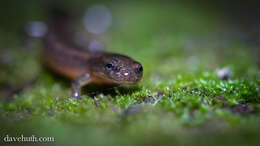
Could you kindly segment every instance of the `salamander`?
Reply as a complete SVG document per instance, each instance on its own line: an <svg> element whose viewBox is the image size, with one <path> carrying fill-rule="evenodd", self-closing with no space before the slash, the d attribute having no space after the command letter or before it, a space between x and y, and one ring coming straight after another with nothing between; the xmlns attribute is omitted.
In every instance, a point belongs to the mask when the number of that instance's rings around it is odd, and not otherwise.
<svg viewBox="0 0 260 146"><path fill-rule="evenodd" d="M43 56L46 65L54 71L72 80L72 96L78 99L81 95L81 88L87 84L91 83L98 84L135 84L140 81L143 75L143 69L142 64L127 56L119 54L102 51L92 52L87 50L80 47L74 42L70 36L72 36L69 32L69 24L71 20L65 14L61 15L59 14L49 26L48 31L43 40L44 46Z"/></svg>

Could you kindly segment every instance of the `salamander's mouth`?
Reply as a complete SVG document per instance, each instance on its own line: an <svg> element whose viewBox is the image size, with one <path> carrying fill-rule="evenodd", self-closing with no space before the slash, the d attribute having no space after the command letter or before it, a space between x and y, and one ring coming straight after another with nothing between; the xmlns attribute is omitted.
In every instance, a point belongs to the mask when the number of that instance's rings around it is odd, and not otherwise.
<svg viewBox="0 0 260 146"><path fill-rule="evenodd" d="M111 83L112 82L116 84L121 84L128 85L132 85L137 84L140 80L127 81L125 80L115 80L111 79Z"/></svg>
<svg viewBox="0 0 260 146"><path fill-rule="evenodd" d="M138 81L124 81L120 83L122 84L129 85L133 85L138 83Z"/></svg>

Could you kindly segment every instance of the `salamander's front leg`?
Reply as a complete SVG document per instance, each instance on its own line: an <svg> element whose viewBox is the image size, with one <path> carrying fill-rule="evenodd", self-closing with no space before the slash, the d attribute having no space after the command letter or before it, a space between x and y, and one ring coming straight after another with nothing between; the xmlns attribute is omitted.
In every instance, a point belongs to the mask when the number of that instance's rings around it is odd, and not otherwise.
<svg viewBox="0 0 260 146"><path fill-rule="evenodd" d="M90 75L91 74L87 73L85 74L84 74L81 76L75 79L72 83L72 93L73 97L75 97L76 99L80 99L79 98L81 94L81 89L82 87L90 82Z"/></svg>

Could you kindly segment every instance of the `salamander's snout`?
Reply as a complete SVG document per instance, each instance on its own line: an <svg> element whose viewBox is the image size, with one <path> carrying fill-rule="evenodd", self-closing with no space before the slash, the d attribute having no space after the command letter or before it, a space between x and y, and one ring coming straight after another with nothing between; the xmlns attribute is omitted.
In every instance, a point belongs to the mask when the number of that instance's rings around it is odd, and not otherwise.
<svg viewBox="0 0 260 146"><path fill-rule="evenodd" d="M139 74L142 74L143 73L143 69L142 65L138 62L135 62L135 72Z"/></svg>
<svg viewBox="0 0 260 146"><path fill-rule="evenodd" d="M142 65L138 62L135 61L134 64L134 68L133 66L134 73L131 74L134 74L134 79L136 83L137 81L138 83L139 79L140 81L143 75L143 69Z"/></svg>

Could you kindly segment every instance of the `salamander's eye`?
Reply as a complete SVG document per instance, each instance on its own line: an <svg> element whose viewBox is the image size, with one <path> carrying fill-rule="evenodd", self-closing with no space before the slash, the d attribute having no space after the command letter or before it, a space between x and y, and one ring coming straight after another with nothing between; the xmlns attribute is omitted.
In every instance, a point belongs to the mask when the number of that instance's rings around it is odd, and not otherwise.
<svg viewBox="0 0 260 146"><path fill-rule="evenodd" d="M112 70L114 68L113 64L109 63L110 64L106 64L105 67L106 70Z"/></svg>

